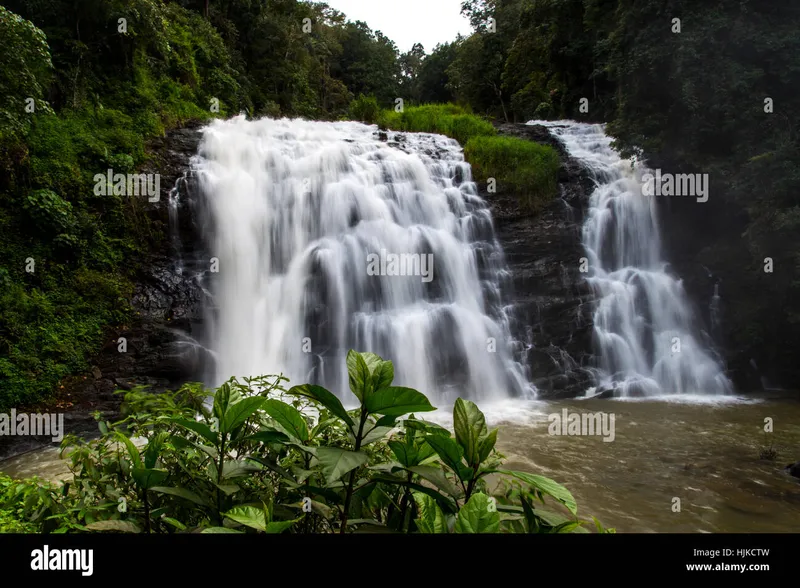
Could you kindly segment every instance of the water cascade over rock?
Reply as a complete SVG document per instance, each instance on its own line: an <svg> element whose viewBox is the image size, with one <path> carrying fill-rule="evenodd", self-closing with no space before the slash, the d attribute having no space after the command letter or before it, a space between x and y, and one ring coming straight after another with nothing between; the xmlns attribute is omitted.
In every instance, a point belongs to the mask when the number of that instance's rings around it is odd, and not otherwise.
<svg viewBox="0 0 800 588"><path fill-rule="evenodd" d="M599 367L598 383L601 390L612 391L615 396L652 396L678 394L723 394L731 391L731 385L711 348L710 341L701 328L680 280L670 273L662 255L654 198L663 196L647 196L643 186L643 178L650 170L638 163L622 158L611 146L612 139L606 135L602 126L568 121L530 121L545 126L563 142L569 153L589 170L597 185L591 196L582 235L587 265L587 278L596 293L598 301L594 315L594 338Z"/></svg>
<svg viewBox="0 0 800 588"><path fill-rule="evenodd" d="M439 135L393 133L389 143L373 127L348 121L336 123L264 119L252 122L239 117L208 126L193 166L198 179L202 232L209 255L211 303L206 327L208 343L216 358L206 380L215 385L231 377L283 373L295 384L315 381L345 398L348 385L344 359L348 349L372 351L395 362L395 385L415 387L442 405L459 396L481 400L533 394L525 368L517 360L522 346L509 335L510 314L505 285L509 277L501 246L497 242L489 209L479 195L458 143Z"/></svg>

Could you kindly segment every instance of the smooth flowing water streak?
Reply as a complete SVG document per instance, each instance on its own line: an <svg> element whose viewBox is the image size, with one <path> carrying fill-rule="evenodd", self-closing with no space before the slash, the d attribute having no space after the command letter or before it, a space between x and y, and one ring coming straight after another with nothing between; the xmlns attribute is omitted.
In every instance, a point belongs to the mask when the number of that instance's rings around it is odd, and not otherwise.
<svg viewBox="0 0 800 588"><path fill-rule="evenodd" d="M509 336L509 306L504 294L508 271L487 204L480 198L458 143L443 136L423 134L392 135L392 143L381 141L376 127L353 122L322 122L264 119L253 121L240 117L208 125L193 167L198 176L207 252L218 264L218 273L211 273L210 346L218 358L208 379L214 386L231 377L283 373L295 384L310 382L323 384L344 399L350 397L345 362L347 350L371 351L395 362L395 384L417 388L439 403L451 403L459 396L475 399L493 399L534 394L524 369L514 356L519 345Z"/></svg>
<svg viewBox="0 0 800 588"><path fill-rule="evenodd" d="M653 396L677 394L722 394L731 392L732 387L701 329L680 280L668 273L662 255L654 197L644 195L642 177L648 170L638 162L622 158L611 146L612 139L605 134L603 126L567 121L529 121L545 126L562 141L569 153L589 170L597 185L591 197L582 237L589 264L588 278L598 297L594 320L595 345L600 367L599 389L613 388L616 396Z"/></svg>

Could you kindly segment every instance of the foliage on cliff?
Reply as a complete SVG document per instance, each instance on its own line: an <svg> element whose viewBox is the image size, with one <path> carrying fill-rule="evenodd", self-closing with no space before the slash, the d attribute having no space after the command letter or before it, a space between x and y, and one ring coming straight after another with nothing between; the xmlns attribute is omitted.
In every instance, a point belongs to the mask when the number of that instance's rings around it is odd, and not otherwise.
<svg viewBox="0 0 800 588"><path fill-rule="evenodd" d="M364 92L378 96L384 108L398 95L401 80L398 50L386 37L324 5L287 0L221 0L211 2L206 16L204 2L147 0L8 0L0 10L0 284L0 409L37 400L51 393L65 376L87 369L87 358L100 348L108 327L128 321L132 273L143 254L163 239L146 215L147 197L95 194L95 175L113 169L114 173L131 174L147 162L146 141L183 122L239 113L337 118L344 114L354 95Z"/></svg>

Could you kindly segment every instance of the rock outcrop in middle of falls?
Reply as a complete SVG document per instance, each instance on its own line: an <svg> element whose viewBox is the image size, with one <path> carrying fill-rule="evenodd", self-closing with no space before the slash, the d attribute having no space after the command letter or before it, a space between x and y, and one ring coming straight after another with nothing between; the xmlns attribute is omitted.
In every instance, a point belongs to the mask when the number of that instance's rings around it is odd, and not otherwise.
<svg viewBox="0 0 800 588"><path fill-rule="evenodd" d="M511 295L516 307L515 338L531 343L526 356L532 379L541 398L576 397L594 385L592 344L594 295L580 270L580 259L585 256L581 238L583 220L594 185L590 177L581 165L568 155L562 144L543 126L506 123L497 126L499 134L525 139L552 146L560 155L562 164L559 174L559 195L539 212L531 214L522 207L516 195L507 193L488 194L481 185L481 196L490 203L499 240L504 250L511 273L514 291Z"/></svg>

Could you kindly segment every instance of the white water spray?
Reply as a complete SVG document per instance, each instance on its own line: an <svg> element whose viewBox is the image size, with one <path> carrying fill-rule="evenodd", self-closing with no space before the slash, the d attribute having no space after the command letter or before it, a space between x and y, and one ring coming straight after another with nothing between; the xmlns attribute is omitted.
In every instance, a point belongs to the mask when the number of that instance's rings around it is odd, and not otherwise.
<svg viewBox="0 0 800 588"><path fill-rule="evenodd" d="M600 362L599 387L612 387L618 396L650 396L680 394L723 394L731 391L731 385L717 361L698 338L697 321L681 282L665 271L666 264L662 258L654 196L644 196L642 178L648 171L645 167L623 158L611 147L612 139L606 135L602 126L568 121L530 121L545 126L564 143L567 150L590 171L597 185L591 197L583 232L583 241L590 267L588 279L598 296L598 305L594 315L595 343Z"/></svg>
<svg viewBox="0 0 800 588"><path fill-rule="evenodd" d="M515 360L502 291L507 271L501 248L496 241L490 213L471 179L471 170L456 142L439 135L409 134L395 147L379 140L375 127L352 122L329 123L287 119L250 121L237 117L227 121L216 121L206 128L198 156L194 159L207 226L203 230L210 255L218 260L219 274L212 274L211 346L219 358L209 378L215 386L230 377L283 373L295 384L314 382L325 386L344 398L349 397L345 358L348 349L371 351L395 362L395 384L417 388L438 403L451 403L458 395L481 401L531 393L523 367ZM390 254L406 260L411 271L392 271ZM431 262L428 275L414 275L415 261Z"/></svg>

